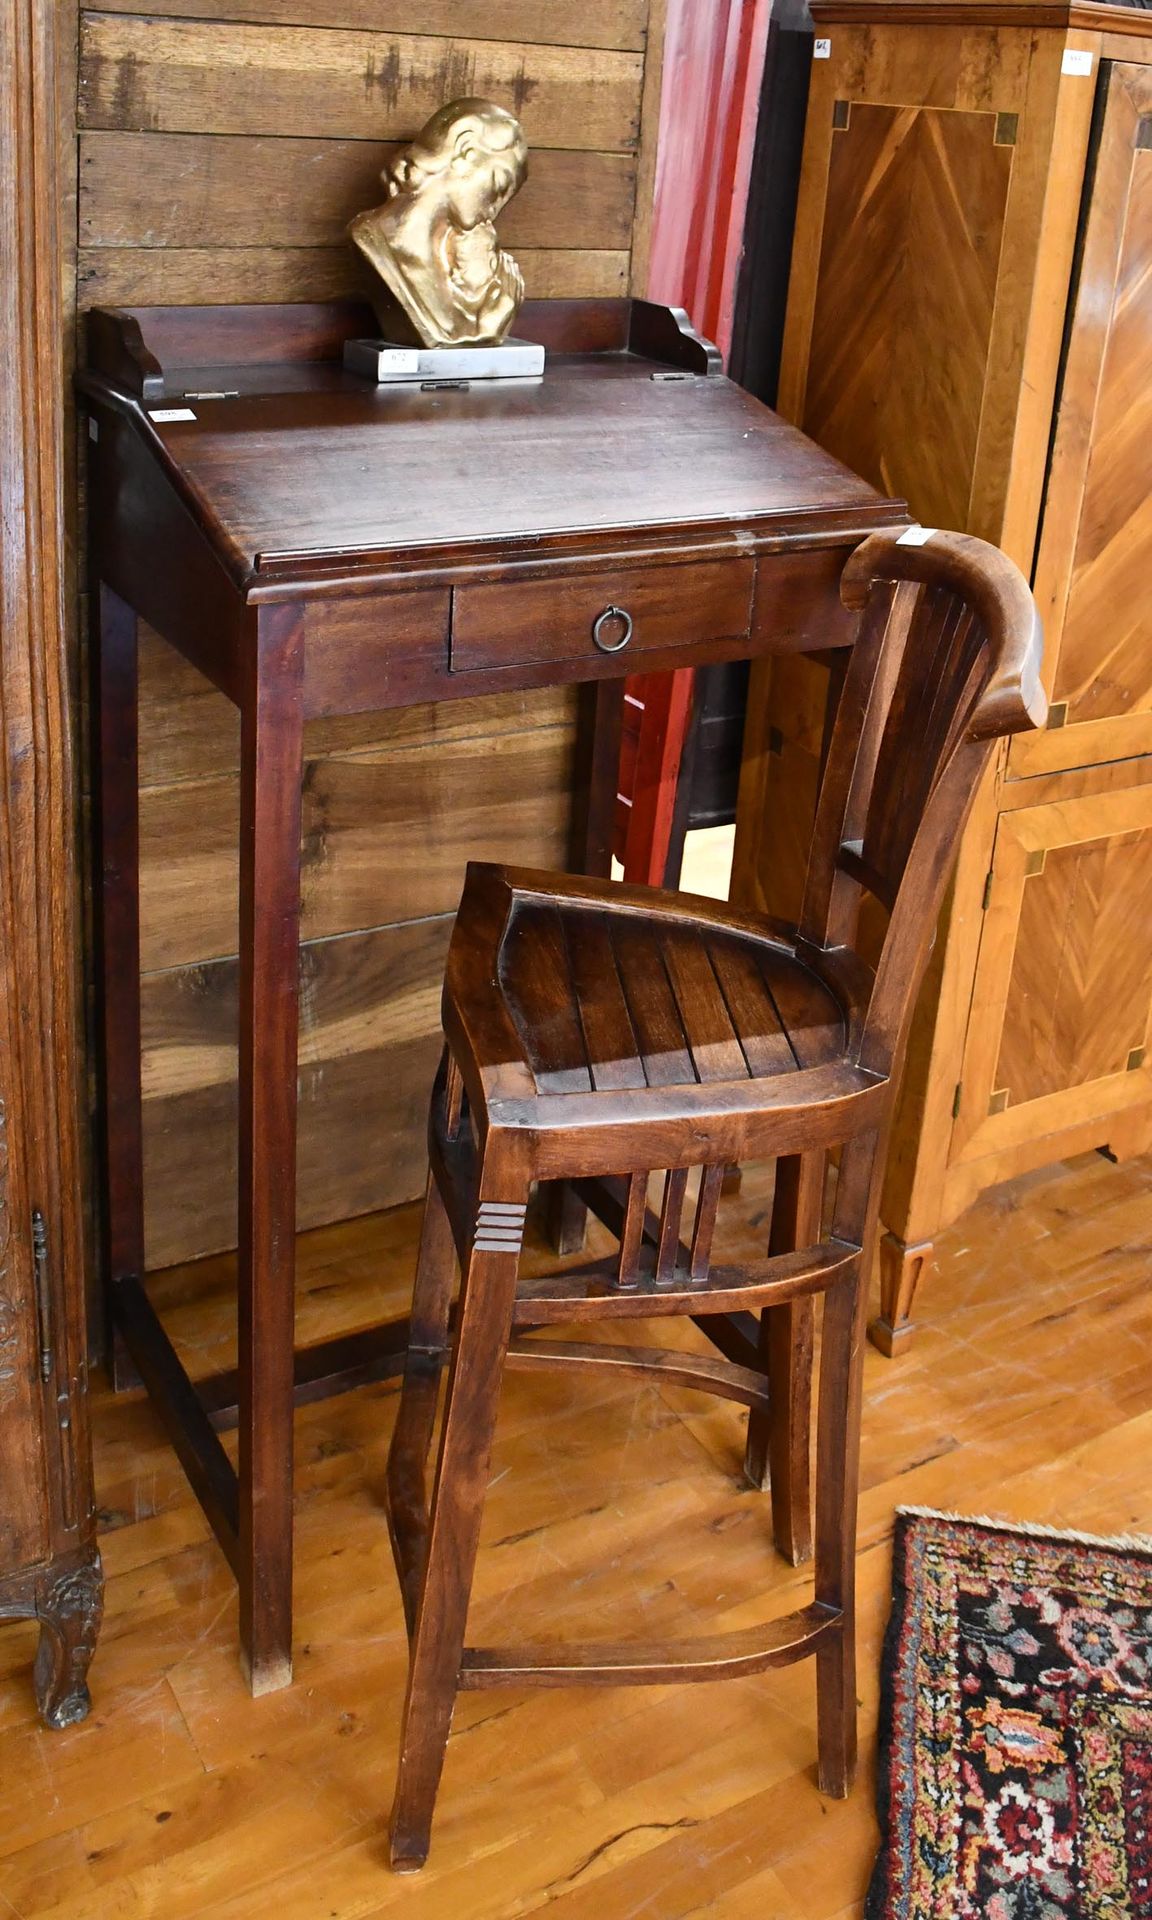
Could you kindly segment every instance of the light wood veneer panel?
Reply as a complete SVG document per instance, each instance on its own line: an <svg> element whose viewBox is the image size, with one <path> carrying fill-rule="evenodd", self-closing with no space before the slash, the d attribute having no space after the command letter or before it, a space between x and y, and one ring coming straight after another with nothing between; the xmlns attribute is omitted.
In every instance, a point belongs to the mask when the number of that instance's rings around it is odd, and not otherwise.
<svg viewBox="0 0 1152 1920"><path fill-rule="evenodd" d="M884 490L906 496L924 522L949 528L964 526L977 447L1013 147L996 143L997 117L991 114L852 103L847 129L834 133L803 425L814 438Z"/></svg>
<svg viewBox="0 0 1152 1920"><path fill-rule="evenodd" d="M1152 69L1118 64L1111 70L1062 391L1036 581L1047 630L1047 679L1065 724L1038 736L1025 752L1010 754L1013 773L1028 774L1141 751L1152 743L1152 659L1148 643L1147 595L1152 559L1152 500L1148 450L1152 435L1152 395L1148 377L1152 319Z"/></svg>
<svg viewBox="0 0 1152 1920"><path fill-rule="evenodd" d="M1144 1046L1152 984L1152 953L1145 942L1131 939L1132 902L1152 898L1152 829L1050 849L1041 872L1029 877L1023 891L1018 937L1013 958L996 1079L1009 1107L1128 1069L1129 1055Z"/></svg>
<svg viewBox="0 0 1152 1920"><path fill-rule="evenodd" d="M1141 930L1145 903L1152 894L1152 785L1105 785L1100 792L1082 791L1079 775L1043 784L1055 794L1001 815L975 979L953 1156L970 1159L1037 1140L1088 1120L1147 1103L1152 1096L1152 1059L1142 1053L1152 1039L1152 952Z"/></svg>
<svg viewBox="0 0 1152 1920"><path fill-rule="evenodd" d="M1152 467L1152 380L1152 149L1135 153L1110 331L1096 411L1069 599L1053 692L1057 701L1068 701L1070 721L1097 719L1148 707L1152 693L1152 651L1149 647L1146 598L1152 561Z"/></svg>

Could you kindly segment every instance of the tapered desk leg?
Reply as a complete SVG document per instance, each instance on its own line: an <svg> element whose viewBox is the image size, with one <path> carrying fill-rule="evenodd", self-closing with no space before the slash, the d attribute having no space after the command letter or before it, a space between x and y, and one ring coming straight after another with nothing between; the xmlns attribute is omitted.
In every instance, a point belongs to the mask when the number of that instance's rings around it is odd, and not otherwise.
<svg viewBox="0 0 1152 1920"><path fill-rule="evenodd" d="M91 594L98 708L95 739L99 796L97 827L99 838L99 968L105 1114L103 1137L105 1283L108 1290L111 1371L116 1388L136 1383L137 1378L115 1327L115 1293L122 1281L143 1277L144 1261L139 896L138 707L137 620L133 610L97 580Z"/></svg>
<svg viewBox="0 0 1152 1920"><path fill-rule="evenodd" d="M303 640L299 609L278 607L260 610L242 711L240 831L239 1328L240 1617L242 1658L254 1695L273 1691L291 1681L295 1209Z"/></svg>

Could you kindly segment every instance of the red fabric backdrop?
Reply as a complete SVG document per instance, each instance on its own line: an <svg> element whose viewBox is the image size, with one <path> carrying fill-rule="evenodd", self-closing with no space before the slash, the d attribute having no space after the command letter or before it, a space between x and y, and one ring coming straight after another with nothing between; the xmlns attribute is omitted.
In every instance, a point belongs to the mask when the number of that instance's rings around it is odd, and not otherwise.
<svg viewBox="0 0 1152 1920"><path fill-rule="evenodd" d="M651 254L646 295L656 301L686 308L695 326L728 357L771 0L668 0ZM628 680L614 849L629 882L663 884L671 839L678 773L690 715L694 674L685 669L670 675L638 676Z"/></svg>

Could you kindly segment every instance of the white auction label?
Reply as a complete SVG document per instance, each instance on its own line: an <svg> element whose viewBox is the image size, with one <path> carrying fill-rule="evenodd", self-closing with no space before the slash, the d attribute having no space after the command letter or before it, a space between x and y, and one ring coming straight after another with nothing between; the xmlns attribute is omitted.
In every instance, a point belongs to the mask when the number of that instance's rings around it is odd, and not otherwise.
<svg viewBox="0 0 1152 1920"><path fill-rule="evenodd" d="M1064 52L1062 57L1061 72L1066 75L1089 76L1093 70L1093 55L1091 51L1068 48Z"/></svg>
<svg viewBox="0 0 1152 1920"><path fill-rule="evenodd" d="M927 544L934 536L938 530L920 525L916 525L906 529L898 538L896 543L911 546L922 546Z"/></svg>
<svg viewBox="0 0 1152 1920"><path fill-rule="evenodd" d="M419 354L417 350L382 349L380 353L380 366L396 372L417 372L419 368Z"/></svg>
<svg viewBox="0 0 1152 1920"><path fill-rule="evenodd" d="M814 39L813 59L829 59L831 55L831 39L826 37L818 37Z"/></svg>
<svg viewBox="0 0 1152 1920"><path fill-rule="evenodd" d="M149 409L149 417L154 421L160 423L167 423L187 421L195 421L197 417L194 411L188 408L169 408L167 409Z"/></svg>

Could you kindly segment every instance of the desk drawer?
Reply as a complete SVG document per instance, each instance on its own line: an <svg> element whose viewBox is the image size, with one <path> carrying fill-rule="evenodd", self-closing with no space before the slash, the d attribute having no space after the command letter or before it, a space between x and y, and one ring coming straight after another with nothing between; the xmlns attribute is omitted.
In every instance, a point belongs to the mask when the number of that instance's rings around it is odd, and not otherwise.
<svg viewBox="0 0 1152 1920"><path fill-rule="evenodd" d="M454 595L450 658L455 671L585 657L595 660L599 653L619 653L627 660L653 649L742 636L750 630L754 561L741 559L634 569L459 588Z"/></svg>

